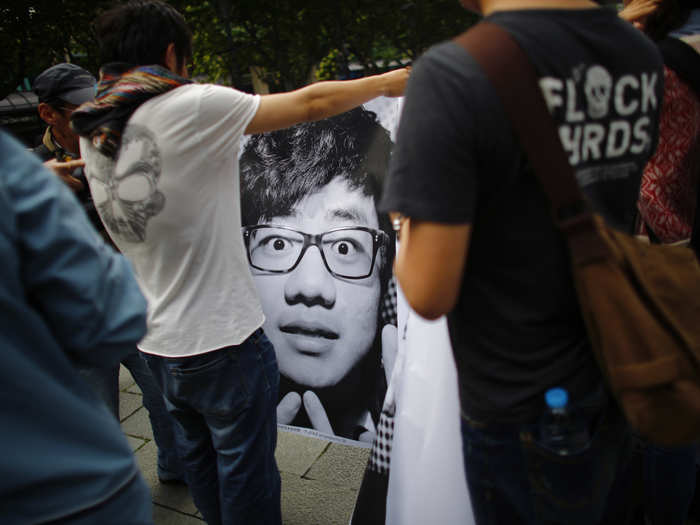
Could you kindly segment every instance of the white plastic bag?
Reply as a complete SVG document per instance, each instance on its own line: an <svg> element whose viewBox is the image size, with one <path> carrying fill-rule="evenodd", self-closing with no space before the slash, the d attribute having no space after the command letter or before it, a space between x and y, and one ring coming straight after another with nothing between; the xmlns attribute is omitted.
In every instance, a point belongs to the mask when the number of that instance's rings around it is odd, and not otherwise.
<svg viewBox="0 0 700 525"><path fill-rule="evenodd" d="M389 481L386 523L390 525L423 525L428 523L449 524L475 524L464 474L457 380L455 367L445 318L430 323L411 311L399 290L399 354L403 354L401 374L393 374L392 381L400 382L393 386L396 397L396 413Z"/></svg>

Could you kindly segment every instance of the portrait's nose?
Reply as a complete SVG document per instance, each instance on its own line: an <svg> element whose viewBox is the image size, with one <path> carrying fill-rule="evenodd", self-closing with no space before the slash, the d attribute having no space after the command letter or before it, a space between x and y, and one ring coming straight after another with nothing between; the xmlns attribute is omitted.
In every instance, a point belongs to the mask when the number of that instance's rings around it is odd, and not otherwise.
<svg viewBox="0 0 700 525"><path fill-rule="evenodd" d="M329 272L323 262L320 250L317 246L309 246L298 265L287 277L284 291L286 300L288 304L302 303L308 306L320 305L327 308L333 307L336 297L336 286L335 279Z"/></svg>

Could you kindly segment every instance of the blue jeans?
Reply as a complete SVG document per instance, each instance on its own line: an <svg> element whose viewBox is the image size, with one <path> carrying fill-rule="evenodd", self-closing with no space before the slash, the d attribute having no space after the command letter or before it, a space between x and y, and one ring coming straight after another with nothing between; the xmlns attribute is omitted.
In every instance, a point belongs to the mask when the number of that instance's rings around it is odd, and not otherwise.
<svg viewBox="0 0 700 525"><path fill-rule="evenodd" d="M610 497L609 508L606 514L605 525L625 525L643 523L654 525L685 525L695 488L696 478L696 445L669 447L655 445L634 434L633 438L634 448L633 456L627 467L616 482Z"/></svg>
<svg viewBox="0 0 700 525"><path fill-rule="evenodd" d="M695 488L696 476L695 460L696 454L696 445L673 447L665 447L647 444L646 455L644 459L644 493L645 511L650 520L652 525L685 525Z"/></svg>
<svg viewBox="0 0 700 525"><path fill-rule="evenodd" d="M184 480L184 469L180 460L177 455L173 429L174 424L172 418L166 409L163 397L141 353L135 348L134 352L125 357L121 362L129 371L143 394L143 404L147 410L158 452L157 466L159 479L166 481L179 480ZM79 365L78 370L105 403L111 412L119 419L119 366L102 368L98 367Z"/></svg>
<svg viewBox="0 0 700 525"><path fill-rule="evenodd" d="M273 346L259 328L242 344L184 358L169 358L144 354L156 380L164 393L167 409L174 416L176 445L185 465L186 479L197 507L209 525L247 524L276 525L281 524L280 495L280 478L274 455L277 437L276 408L279 385L279 372Z"/></svg>
<svg viewBox="0 0 700 525"><path fill-rule="evenodd" d="M622 417L601 389L581 404L579 417L584 418L591 434L589 446L582 452L562 457L538 443L539 423L489 425L463 418L462 425L465 471L477 525L548 524L577 525L595 525L601 520L605 507L607 495L618 472L626 462L629 455L629 431Z"/></svg>

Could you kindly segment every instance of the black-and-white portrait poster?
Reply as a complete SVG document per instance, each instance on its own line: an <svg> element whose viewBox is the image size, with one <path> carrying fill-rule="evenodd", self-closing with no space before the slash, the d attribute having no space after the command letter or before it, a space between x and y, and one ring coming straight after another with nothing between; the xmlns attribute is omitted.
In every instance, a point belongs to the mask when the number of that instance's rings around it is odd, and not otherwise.
<svg viewBox="0 0 700 525"><path fill-rule="evenodd" d="M249 264L265 315L264 331L275 348L281 375L277 422L288 430L359 445L372 443L397 348L396 293L392 275L395 241L388 216L377 211L392 148L393 131L398 123L400 99L378 98L362 107L329 119L297 125L284 130L251 136L242 143L240 160L243 230Z"/></svg>

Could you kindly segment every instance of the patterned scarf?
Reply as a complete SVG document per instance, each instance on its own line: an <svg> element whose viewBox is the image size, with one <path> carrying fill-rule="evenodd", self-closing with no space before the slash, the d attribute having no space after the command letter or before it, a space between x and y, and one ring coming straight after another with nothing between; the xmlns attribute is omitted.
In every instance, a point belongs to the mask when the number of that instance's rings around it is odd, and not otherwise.
<svg viewBox="0 0 700 525"><path fill-rule="evenodd" d="M104 155L114 159L120 147L122 134L128 120L133 113L139 106L153 97L192 82L173 73L164 67L156 65L134 67L124 63L111 63L101 68L95 101L81 105L71 116L71 127L79 135L90 139L95 147Z"/></svg>

